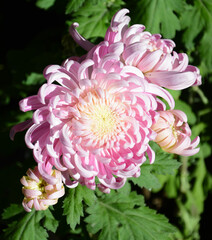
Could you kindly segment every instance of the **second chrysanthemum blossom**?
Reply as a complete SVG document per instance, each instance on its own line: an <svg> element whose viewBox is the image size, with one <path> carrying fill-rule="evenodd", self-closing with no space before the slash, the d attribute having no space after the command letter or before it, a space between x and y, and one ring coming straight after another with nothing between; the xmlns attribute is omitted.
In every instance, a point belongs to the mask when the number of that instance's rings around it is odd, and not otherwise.
<svg viewBox="0 0 212 240"><path fill-rule="evenodd" d="M157 134L157 135L154 141L165 151L168 152L178 154L178 155L189 156L196 154L199 150L199 148L196 148L199 143L199 137L196 137L192 142L190 138L191 136L191 130L187 122L187 117L184 112L183 112L179 110L169 110L167 111L159 111L160 116L156 123L152 126L152 128Z"/></svg>
<svg viewBox="0 0 212 240"><path fill-rule="evenodd" d="M148 81L160 86L175 90L184 89L194 85L201 85L201 76L198 68L189 64L187 54L183 53L178 53L174 51L175 43L169 39L162 39L160 34L152 34L145 30L145 26L140 24L135 24L129 27L130 17L126 15L130 11L127 9L122 9L113 16L110 26L107 31L104 39L109 43L108 52L118 55L121 61L127 66L132 66L140 70L134 73L138 75L140 71ZM93 47L91 43L85 41L78 33L75 28L78 25L73 24L71 28L71 34L78 43L87 50Z"/></svg>

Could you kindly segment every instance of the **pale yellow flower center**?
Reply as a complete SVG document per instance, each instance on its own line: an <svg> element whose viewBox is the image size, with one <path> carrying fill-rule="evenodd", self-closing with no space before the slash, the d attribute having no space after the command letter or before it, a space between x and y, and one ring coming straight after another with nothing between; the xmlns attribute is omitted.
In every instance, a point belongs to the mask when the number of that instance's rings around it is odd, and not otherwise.
<svg viewBox="0 0 212 240"><path fill-rule="evenodd" d="M98 144L99 147L107 144L108 145L110 141L116 142L119 135L123 130L125 126L125 115L126 107L120 100L115 98L115 96L111 95L105 91L100 97L94 89L83 96L82 100L77 104L77 108L81 116L73 120L80 123L81 130L80 134L86 142L87 145L88 139L94 142L92 146ZM75 133L78 134L78 132Z"/></svg>
<svg viewBox="0 0 212 240"><path fill-rule="evenodd" d="M28 183L28 184L27 188L25 185L24 188L26 189L37 190L42 192L42 195L46 193L45 188L45 186L48 184L44 181L46 180L40 179L39 178L39 182L34 181L36 180L30 180L32 179L27 176L25 176L26 179Z"/></svg>
<svg viewBox="0 0 212 240"><path fill-rule="evenodd" d="M102 136L106 134L111 133L114 129L116 120L116 116L115 115L108 106L103 105L96 105L98 106L94 106L93 112L91 116L92 122L91 129L93 133L98 133L99 136Z"/></svg>

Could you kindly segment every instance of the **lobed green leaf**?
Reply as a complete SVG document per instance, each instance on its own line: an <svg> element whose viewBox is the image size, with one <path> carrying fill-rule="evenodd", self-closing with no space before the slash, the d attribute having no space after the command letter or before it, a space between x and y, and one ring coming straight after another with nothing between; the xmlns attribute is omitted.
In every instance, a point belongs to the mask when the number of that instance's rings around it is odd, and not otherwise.
<svg viewBox="0 0 212 240"><path fill-rule="evenodd" d="M153 145L153 148L155 148L156 156L155 162L151 165L147 160L141 167L141 173L140 177L136 178L131 178L130 180L141 188L144 187L148 189L159 189L161 186L160 182L157 176L158 175L173 175L175 174L175 170L179 168L181 164L182 163L178 162L175 158L174 160L172 155L161 150L155 145Z"/></svg>
<svg viewBox="0 0 212 240"><path fill-rule="evenodd" d="M11 204L8 208L4 209L3 213L2 214L2 219L8 219L21 213L25 211L24 210L22 206L17 204Z"/></svg>
<svg viewBox="0 0 212 240"><path fill-rule="evenodd" d="M54 233L55 233L58 227L59 223L54 217L49 209L48 209L44 212L45 214L43 226L48 230Z"/></svg>
<svg viewBox="0 0 212 240"><path fill-rule="evenodd" d="M181 29L180 22L176 14L176 12L178 13L183 11L184 7L184 1L182 0L178 0L174 1L170 0L140 0L137 4L137 8L135 11L135 15L136 17L134 18L137 23L141 23L145 25L148 31L152 33L160 33L164 35L164 36L168 38L172 38L176 35L176 31Z"/></svg>
<svg viewBox="0 0 212 240"><path fill-rule="evenodd" d="M4 210L4 212L2 215L3 219L8 219L14 217L16 217L16 219L10 223L9 223L7 228L3 230L5 239L12 240L40 240L40 239L44 240L48 239L48 235L47 230L49 230L55 233L58 226L58 222L51 213L49 209L45 211L36 211L33 209L30 213L26 213L22 214L20 213L23 213L23 207L19 205L13 204L11 206ZM43 226L41 226L41 220L44 220Z"/></svg>
<svg viewBox="0 0 212 240"><path fill-rule="evenodd" d="M66 8L65 14L66 12L66 14L70 14L70 13L78 11L81 6L82 6L85 1L86 0L70 0L67 5Z"/></svg>
<svg viewBox="0 0 212 240"><path fill-rule="evenodd" d="M91 190L86 187L87 186L78 185L76 188L72 189L70 189L63 203L63 207L64 209L63 214L66 215L66 220L67 222L73 230L75 229L76 225L80 223L80 217L84 216L83 207L83 203L84 201L87 205L91 205L94 201L95 203L95 196L94 191Z"/></svg>
<svg viewBox="0 0 212 240"><path fill-rule="evenodd" d="M29 240L27 239L36 240L43 239L43 240L47 239L48 235L47 231L43 228L40 225L40 220L42 217L42 212L37 212L34 210L31 211L33 212L27 213L18 221L14 221L10 224L9 224L7 229L4 230L6 239L11 240Z"/></svg>
<svg viewBox="0 0 212 240"><path fill-rule="evenodd" d="M210 46L211 45L212 31L212 2L209 0L194 0L192 5L186 5L185 10L181 14L181 20L180 18L182 29L185 29L183 36L183 41L185 45L188 49L192 49L194 51L198 51L199 52L202 64L205 63L208 68L208 71L211 72L212 58L212 50Z"/></svg>
<svg viewBox="0 0 212 240"><path fill-rule="evenodd" d="M113 1L107 0L99 0L95 5L90 1L86 1L80 9L75 13L74 14L74 18L72 22L78 22L79 24L78 30L82 36L86 38L99 37L104 37L107 29L109 26L112 17L115 13L115 12L119 10L124 3L122 0Z"/></svg>
<svg viewBox="0 0 212 240"><path fill-rule="evenodd" d="M133 192L128 196L115 193L105 196L105 198L100 199L94 204L88 207L86 211L89 215L85 220L88 224L87 228L89 232L93 234L97 234L101 230L98 239L101 240L105 239L110 240L120 239L121 240L129 239L134 240L163 240L170 239L170 234L175 232L175 228L170 224L169 224L167 219L162 215L158 214L154 211L143 205L143 202L138 203L132 196Z"/></svg>

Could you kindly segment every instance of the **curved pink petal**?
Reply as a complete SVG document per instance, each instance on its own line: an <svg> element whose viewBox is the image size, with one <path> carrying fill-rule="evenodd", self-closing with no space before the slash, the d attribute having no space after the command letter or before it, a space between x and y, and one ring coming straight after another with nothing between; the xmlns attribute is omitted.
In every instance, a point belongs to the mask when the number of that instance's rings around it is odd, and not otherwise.
<svg viewBox="0 0 212 240"><path fill-rule="evenodd" d="M160 86L165 87L169 89L177 90L181 90L189 87L193 85L196 79L194 73L192 72L182 72L168 71L166 72L156 72L146 73L146 75L145 75L151 82Z"/></svg>
<svg viewBox="0 0 212 240"><path fill-rule="evenodd" d="M112 189L118 189L122 187L122 185L123 187L126 181L126 178L122 178L118 177L119 178L113 178L116 180L109 183L105 178L105 180L101 179L99 179L100 183L101 183L105 186Z"/></svg>
<svg viewBox="0 0 212 240"><path fill-rule="evenodd" d="M154 67L159 61L163 53L161 50L158 50L151 52L144 56L140 61L137 66L142 72L146 72L151 71Z"/></svg>
<svg viewBox="0 0 212 240"><path fill-rule="evenodd" d="M84 49L88 51L94 47L94 45L90 42L82 37L78 32L76 29L79 25L79 24L75 22L75 23L72 24L69 30L70 33L75 42L78 44Z"/></svg>
<svg viewBox="0 0 212 240"><path fill-rule="evenodd" d="M43 105L39 100L37 95L33 95L35 96L31 96L24 99L19 102L19 104L20 110L24 112L34 110L39 108L43 106Z"/></svg>
<svg viewBox="0 0 212 240"><path fill-rule="evenodd" d="M130 18L127 16L125 15L130 11L127 9L123 9L119 11L113 16L111 23L111 25L108 29L105 36L105 40L109 42L110 43L116 42L120 41L130 21Z"/></svg>
<svg viewBox="0 0 212 240"><path fill-rule="evenodd" d="M149 84L148 86L148 90L147 88L146 91L152 94L154 94L161 97L166 100L169 105L171 109L173 109L175 105L175 102L171 94L167 91L158 86L153 84Z"/></svg>
<svg viewBox="0 0 212 240"><path fill-rule="evenodd" d="M16 125L13 127L12 128L10 131L10 139L13 140L14 140L14 138L17 132L21 132L29 128L33 125L33 123L32 119L29 119L25 121Z"/></svg>

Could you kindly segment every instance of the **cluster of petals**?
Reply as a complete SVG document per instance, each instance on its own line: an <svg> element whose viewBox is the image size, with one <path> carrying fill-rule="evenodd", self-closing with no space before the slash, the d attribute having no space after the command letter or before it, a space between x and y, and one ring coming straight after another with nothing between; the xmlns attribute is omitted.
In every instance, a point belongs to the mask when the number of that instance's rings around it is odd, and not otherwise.
<svg viewBox="0 0 212 240"><path fill-rule="evenodd" d="M172 49L175 47L175 43L171 40L167 39L161 39L161 34L152 34L145 30L145 26L137 24L129 27L128 26L130 19L126 14L130 11L126 9L122 9L114 15L105 37L105 39L112 45L119 45L123 44L123 51L121 52L122 61L127 65L131 65L136 67L142 71L148 81L167 88L177 90L184 89L193 85L201 85L201 76L198 68L190 65L188 65L188 56L184 53L177 53Z"/></svg>
<svg viewBox="0 0 212 240"><path fill-rule="evenodd" d="M33 118L14 127L11 132L11 138L17 132L29 128L25 136L25 140L28 147L33 149L34 157L38 164L38 168L44 179L53 185L55 179L48 173L48 169L53 167L62 172L64 183L70 187L75 187L78 183L85 184L88 188L95 189L95 176L99 182L98 187L105 192L122 187L128 177L138 177L140 173L140 166L146 159L146 152L149 156L150 162L154 162L154 153L148 143L156 137L151 127L156 121L158 116L157 110L165 110L164 104L157 96L164 98L173 109L174 101L171 95L162 88L145 80L142 74L140 77L135 74L136 68L126 66L112 53L107 53L107 43L103 42L90 53L93 59L88 58L80 63L71 59L67 59L62 66L56 65L49 66L43 71L48 83L43 84L36 95L28 97L20 101L20 110L25 111L34 110Z"/></svg>
<svg viewBox="0 0 212 240"><path fill-rule="evenodd" d="M196 137L192 142L190 138L191 136L191 130L187 122L187 117L184 112L183 112L179 110L169 110L165 111L159 111L160 116L156 123L152 125L152 129L157 133L157 135L154 141L165 151L168 152L173 153L184 156L190 156L196 154L199 150L199 148L196 148L199 143L199 137Z"/></svg>
<svg viewBox="0 0 212 240"><path fill-rule="evenodd" d="M27 212L30 212L32 208L35 208L35 210L45 210L50 206L56 204L59 198L63 196L65 192L64 187L62 181L62 176L60 171L54 170L51 171L51 175L55 180L55 184L50 184L45 181L40 174L37 167L36 166L34 170L28 168L27 175L28 176L23 176L20 180L23 186L22 191L24 195L24 199L22 203L22 204L24 208Z"/></svg>
<svg viewBox="0 0 212 240"><path fill-rule="evenodd" d="M116 13L112 19L110 26L106 32L105 39L109 44L108 52L112 52L118 55L123 63L128 66L133 66L139 69L143 73L145 78L150 82L169 89L178 90L188 88L188 87L201 84L201 76L198 68L188 64L188 56L184 53L177 53L172 49L175 47L175 43L171 40L167 39L162 39L160 34L152 34L145 30L145 26L140 24L136 24L129 27L130 17L126 15L130 11L127 9L122 9ZM75 29L78 25L74 23L71 29L71 34L76 41L85 49L91 49L93 45L81 37Z"/></svg>

